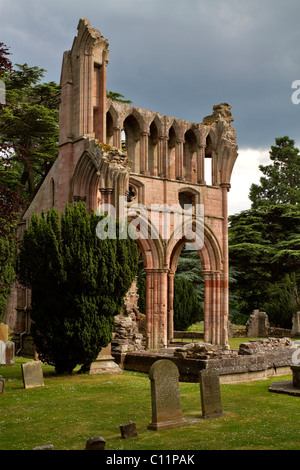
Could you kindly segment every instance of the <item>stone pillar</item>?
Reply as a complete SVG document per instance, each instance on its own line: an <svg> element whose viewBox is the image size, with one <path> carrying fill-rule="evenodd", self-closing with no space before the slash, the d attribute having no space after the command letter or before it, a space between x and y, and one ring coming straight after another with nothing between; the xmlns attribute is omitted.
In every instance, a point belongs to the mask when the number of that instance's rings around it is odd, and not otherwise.
<svg viewBox="0 0 300 470"><path fill-rule="evenodd" d="M212 185L216 185L218 182L217 167L217 153L215 149L212 149Z"/></svg>
<svg viewBox="0 0 300 470"><path fill-rule="evenodd" d="M228 193L230 189L230 183L221 183L222 193L222 204L223 226L222 230L223 232L223 266L222 279L220 288L222 292L221 321L221 345L228 345L228 332L229 310L229 266L228 243Z"/></svg>
<svg viewBox="0 0 300 470"><path fill-rule="evenodd" d="M182 180L183 178L183 140L176 140L175 157L175 178L179 180Z"/></svg>
<svg viewBox="0 0 300 470"><path fill-rule="evenodd" d="M168 281L167 274L168 270L164 269L145 269L146 275L146 348L152 350L157 350L167 345L167 340L168 332L167 334L168 323L167 319L168 289Z"/></svg>
<svg viewBox="0 0 300 470"><path fill-rule="evenodd" d="M149 133L145 132L141 132L141 138L140 157L140 173L143 174L147 175L149 174L148 161L148 145Z"/></svg>
<svg viewBox="0 0 300 470"><path fill-rule="evenodd" d="M169 342L173 339L174 335L174 308L173 304L174 300L174 279L175 273L171 270L168 274L168 342Z"/></svg>
<svg viewBox="0 0 300 470"><path fill-rule="evenodd" d="M169 138L166 136L162 136L160 138L159 136L159 141L158 162L158 176L163 177L168 177L169 175L169 165L168 146L168 142Z"/></svg>
<svg viewBox="0 0 300 470"><path fill-rule="evenodd" d="M204 173L204 167L205 149L205 145L199 145L197 151L197 182L200 184L205 184Z"/></svg>
<svg viewBox="0 0 300 470"><path fill-rule="evenodd" d="M122 150L122 129L119 127L114 127L113 132L113 146L116 147L120 150Z"/></svg>
<svg viewBox="0 0 300 470"><path fill-rule="evenodd" d="M211 328L212 318L212 298L213 294L212 289L212 279L213 273L208 271L203 271L205 291L204 294L204 342L206 342L211 343L212 341Z"/></svg>

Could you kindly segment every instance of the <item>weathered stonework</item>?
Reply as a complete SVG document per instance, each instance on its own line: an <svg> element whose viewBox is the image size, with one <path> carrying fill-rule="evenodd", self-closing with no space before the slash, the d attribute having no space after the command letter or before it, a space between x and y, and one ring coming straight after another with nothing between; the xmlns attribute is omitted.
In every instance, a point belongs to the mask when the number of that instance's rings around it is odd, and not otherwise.
<svg viewBox="0 0 300 470"><path fill-rule="evenodd" d="M218 345L226 345L228 341L228 234L227 199L233 167L237 157L236 133L232 125L231 106L225 103L215 106L212 114L199 123L193 123L111 100L106 98L106 73L109 55L108 42L86 19L81 19L71 50L64 53L61 77L61 94L59 132L59 153L57 158L23 218L23 227L29 224L33 212L39 213L53 207L62 212L67 202L85 201L88 209L96 209L100 203L113 204L118 218L120 214L119 195L127 198L128 208L137 202L146 206L148 222L137 241L139 251L143 258L146 280L146 349L156 350L167 345L173 337L173 283L180 252L188 240L185 235L180 238L176 236L174 223L170 229L170 235L167 239L159 226L156 239L150 236L154 213L150 210L153 204L171 206L189 202L193 207L191 217L193 228L196 223L195 207L201 204L204 209L204 244L198 251L205 283L204 318L204 341ZM207 161L211 162L211 171L207 173L204 166ZM24 302L20 302L17 307L24 309Z"/></svg>

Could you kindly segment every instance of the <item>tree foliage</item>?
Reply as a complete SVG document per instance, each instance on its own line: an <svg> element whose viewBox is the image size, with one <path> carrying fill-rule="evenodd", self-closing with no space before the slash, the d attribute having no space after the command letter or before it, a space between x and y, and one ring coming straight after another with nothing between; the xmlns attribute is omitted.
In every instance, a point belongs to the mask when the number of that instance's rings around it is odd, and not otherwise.
<svg viewBox="0 0 300 470"><path fill-rule="evenodd" d="M236 308L244 318L248 318L253 309L265 310L271 322L276 326L290 328L292 316L300 307L298 292L300 285L300 163L299 150L294 147L294 142L287 137L276 139L276 146L272 146L270 154L271 165L259 166L264 175L260 180L260 185L252 185L249 196L252 203L251 209L229 217L229 246L230 264L237 272L236 283L232 286L236 299Z"/></svg>
<svg viewBox="0 0 300 470"><path fill-rule="evenodd" d="M192 282L188 280L183 277L175 277L174 280L174 329L180 331L184 331L192 324L201 320L202 308L200 302L199 302Z"/></svg>
<svg viewBox="0 0 300 470"><path fill-rule="evenodd" d="M100 350L110 342L114 321L114 316L118 314L122 306L124 296L129 289L137 270L137 247L135 242L128 237L124 239L99 239L96 235L96 227L101 218L95 214L87 215L85 205L79 204L74 207L68 204L60 220L58 212L53 209L40 217L33 215L30 227L25 233L19 256L18 270L20 282L32 290L32 310L31 317L33 322L31 331L40 359L44 362L54 365L58 373L70 373L78 363L86 365L95 360Z"/></svg>

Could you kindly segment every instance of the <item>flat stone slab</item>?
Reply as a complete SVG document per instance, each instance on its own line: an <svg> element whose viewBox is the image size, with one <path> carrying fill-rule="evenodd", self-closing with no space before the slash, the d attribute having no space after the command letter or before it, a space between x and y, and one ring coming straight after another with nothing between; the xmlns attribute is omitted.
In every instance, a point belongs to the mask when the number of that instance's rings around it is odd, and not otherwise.
<svg viewBox="0 0 300 470"><path fill-rule="evenodd" d="M295 396L300 396L300 388L295 388L293 385L293 381L291 380L287 380L289 381L274 382L270 385L269 390L271 392L286 394L292 395Z"/></svg>

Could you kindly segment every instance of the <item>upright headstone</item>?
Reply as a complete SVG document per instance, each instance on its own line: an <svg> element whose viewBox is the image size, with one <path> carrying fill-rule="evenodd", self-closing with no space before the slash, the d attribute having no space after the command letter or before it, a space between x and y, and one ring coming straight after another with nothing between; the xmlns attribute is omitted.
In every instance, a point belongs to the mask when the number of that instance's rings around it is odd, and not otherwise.
<svg viewBox="0 0 300 470"><path fill-rule="evenodd" d="M32 361L22 364L22 371L24 388L26 389L31 388L40 387L44 386L44 381L42 367L42 363L39 361Z"/></svg>
<svg viewBox="0 0 300 470"><path fill-rule="evenodd" d="M292 318L292 327L291 336L294 337L300 337L300 312L298 312L294 314Z"/></svg>
<svg viewBox="0 0 300 470"><path fill-rule="evenodd" d="M223 414L221 396L219 376L216 370L204 369L206 370L201 371L199 376L200 382L200 388L202 411L202 418L212 418L220 416Z"/></svg>
<svg viewBox="0 0 300 470"><path fill-rule="evenodd" d="M5 353L5 365L8 366L13 366L15 362L15 343L12 341L8 341L4 344L6 344Z"/></svg>
<svg viewBox="0 0 300 470"><path fill-rule="evenodd" d="M6 342L0 340L0 365L5 365L6 363Z"/></svg>
<svg viewBox="0 0 300 470"><path fill-rule="evenodd" d="M268 316L265 312L261 312L258 310L254 310L252 314L250 316L246 324L246 331L247 337L267 337L268 335L270 325L269 324Z"/></svg>
<svg viewBox="0 0 300 470"><path fill-rule="evenodd" d="M171 360L163 359L155 362L151 367L149 373L149 378L151 382L152 419L151 423L148 425L148 429L153 430L168 429L170 428L184 425L186 422L182 415L180 391L179 386L179 372L177 367Z"/></svg>

